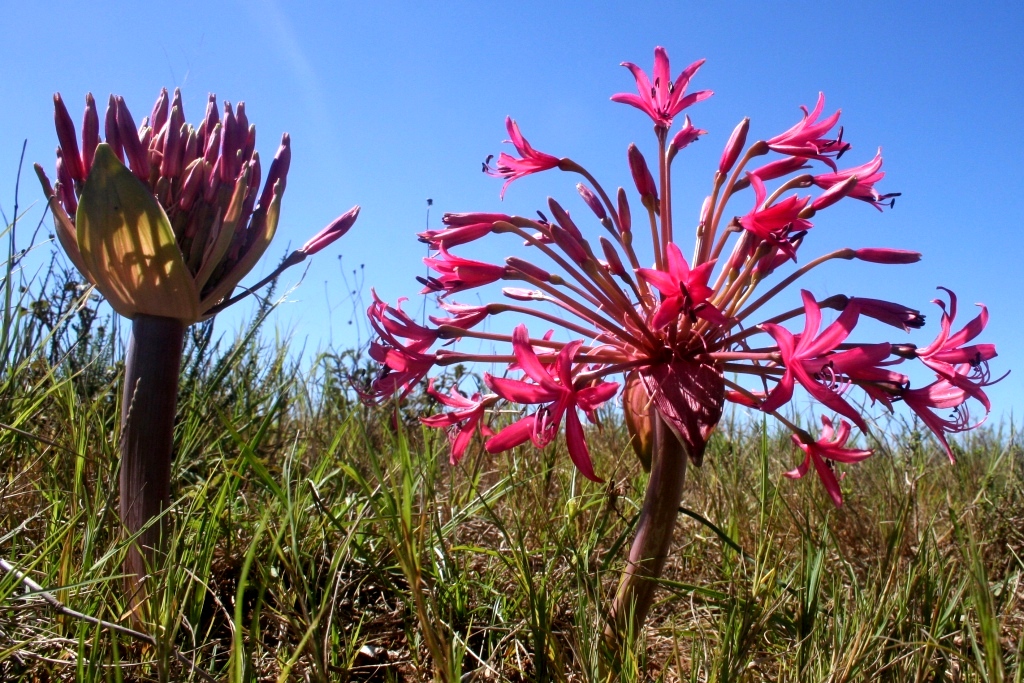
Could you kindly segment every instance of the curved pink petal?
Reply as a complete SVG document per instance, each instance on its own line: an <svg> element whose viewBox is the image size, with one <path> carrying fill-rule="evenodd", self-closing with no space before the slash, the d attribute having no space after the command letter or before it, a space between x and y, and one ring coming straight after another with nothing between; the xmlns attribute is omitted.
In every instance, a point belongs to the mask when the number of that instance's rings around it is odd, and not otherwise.
<svg viewBox="0 0 1024 683"><path fill-rule="evenodd" d="M842 506L842 498L840 485L832 469L819 457L812 454L810 457L819 477L837 508Z"/></svg>
<svg viewBox="0 0 1024 683"><path fill-rule="evenodd" d="M513 379L501 378L485 373L484 378L485 383L500 397L506 400L522 404L548 403L556 400L563 393L556 385L554 389L535 384Z"/></svg>
<svg viewBox="0 0 1024 683"><path fill-rule="evenodd" d="M785 372L774 389L769 394L759 408L765 412L773 412L789 401L792 397L794 388L794 375L790 368L787 368Z"/></svg>
<svg viewBox="0 0 1024 683"><path fill-rule="evenodd" d="M585 411L589 412L595 410L612 398L618 390L619 384L615 382L602 382L594 386L588 386L576 392L576 403Z"/></svg>
<svg viewBox="0 0 1024 683"><path fill-rule="evenodd" d="M801 364L795 364L792 369L793 373L802 386L817 400L835 412L847 417L863 431L867 431L867 424L858 412L839 395L810 376L804 369Z"/></svg>
<svg viewBox="0 0 1024 683"><path fill-rule="evenodd" d="M651 320L651 328L658 330L672 323L677 320L683 306L683 300L681 296L671 296L662 301Z"/></svg>
<svg viewBox="0 0 1024 683"><path fill-rule="evenodd" d="M485 450L491 454L502 452L523 444L531 439L535 430L536 416L530 415L509 425L487 440L485 444Z"/></svg>
<svg viewBox="0 0 1024 683"><path fill-rule="evenodd" d="M550 391L555 391L559 389L557 384L553 382L549 373L539 359L531 344L528 330L525 324L520 324L513 331L512 338L513 352L521 369L533 380Z"/></svg>
<svg viewBox="0 0 1024 683"><path fill-rule="evenodd" d="M576 467L584 476L592 481L599 483L605 481L598 477L594 471L581 422L575 410L569 410L566 415L566 426L565 430L567 446L570 457Z"/></svg>

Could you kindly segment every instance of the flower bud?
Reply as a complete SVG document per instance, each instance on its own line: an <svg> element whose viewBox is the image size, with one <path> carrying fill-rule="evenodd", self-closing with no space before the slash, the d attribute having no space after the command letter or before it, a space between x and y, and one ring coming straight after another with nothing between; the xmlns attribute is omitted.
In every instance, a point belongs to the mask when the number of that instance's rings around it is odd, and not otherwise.
<svg viewBox="0 0 1024 683"><path fill-rule="evenodd" d="M160 175L166 177L177 177L181 169L181 161L184 148L184 142L181 138L181 129L184 122L181 108L177 104L171 108L169 118L164 128L165 134L160 165Z"/></svg>
<svg viewBox="0 0 1024 683"><path fill-rule="evenodd" d="M529 290L524 288L506 287L502 289L503 295L514 300L524 301L544 300L544 294L537 290Z"/></svg>
<svg viewBox="0 0 1024 683"><path fill-rule="evenodd" d="M557 225L552 225L550 229L551 236L554 241L570 259L581 265L587 262L588 258L587 254L581 243L569 232Z"/></svg>
<svg viewBox="0 0 1024 683"><path fill-rule="evenodd" d="M578 242L582 245L585 240L581 232L572 220L567 212L553 198L549 197L548 202L549 208L555 221L573 237Z"/></svg>
<svg viewBox="0 0 1024 683"><path fill-rule="evenodd" d="M668 147L667 154L669 161L680 151L699 138L699 136L706 134L707 131L695 128L692 124L687 114L684 119L683 127L679 130L673 138Z"/></svg>
<svg viewBox="0 0 1024 683"><path fill-rule="evenodd" d="M516 257L507 257L506 264L514 269L519 271L528 276L543 282L548 282L551 278L551 274L547 271L523 259Z"/></svg>
<svg viewBox="0 0 1024 683"><path fill-rule="evenodd" d="M98 115L95 101L91 93L86 94L86 105L83 118L82 131L82 143L81 156L83 164L83 171L87 175L92 165L96 147L99 143L99 126Z"/></svg>
<svg viewBox="0 0 1024 683"><path fill-rule="evenodd" d="M138 130L123 98L119 96L115 98L116 116L116 123L121 143L124 147L125 155L128 160L128 165L134 174L144 182L148 180L150 174L148 154L140 139Z"/></svg>
<svg viewBox="0 0 1024 683"><path fill-rule="evenodd" d="M630 143L627 154L629 166L634 182L643 202L647 205L648 202L656 203L658 200L658 194L657 187L650 171L642 154L635 144Z"/></svg>
<svg viewBox="0 0 1024 683"><path fill-rule="evenodd" d="M202 149L205 150L214 129L219 122L216 98L215 94L210 93L208 99L207 106L204 118L199 128L199 133Z"/></svg>
<svg viewBox="0 0 1024 683"><path fill-rule="evenodd" d="M891 326L897 327L909 332L909 328L922 328L925 323L925 316L919 311L897 303L876 299L856 297L851 297L849 303L857 306L861 314L880 321Z"/></svg>
<svg viewBox="0 0 1024 683"><path fill-rule="evenodd" d="M591 190L581 183L577 183L576 187L578 192L584 201L602 223L608 218L604 207L601 201Z"/></svg>
<svg viewBox="0 0 1024 683"><path fill-rule="evenodd" d="M55 93L53 97L54 101L54 114L56 130L60 147L63 152L63 158L65 169L72 179L80 182L85 180L86 172L83 167L77 142L77 137L74 124L59 93Z"/></svg>
<svg viewBox="0 0 1024 683"><path fill-rule="evenodd" d="M746 141L750 119L746 116L737 126L732 133L730 138L723 152L718 169L720 174L725 175L732 169Z"/></svg>
<svg viewBox="0 0 1024 683"><path fill-rule="evenodd" d="M315 254L347 233L354 224L360 212L360 206L356 205L330 223L312 238L299 250L307 256Z"/></svg>
<svg viewBox="0 0 1024 683"><path fill-rule="evenodd" d="M110 94L105 115L104 131L105 135L105 142L109 145L119 161L124 162L123 146L117 122L117 108L114 95Z"/></svg>
<svg viewBox="0 0 1024 683"><path fill-rule="evenodd" d="M844 181L836 184L831 187L814 200L811 206L815 212L832 205L850 194L855 188L858 181L856 176L851 176Z"/></svg>
<svg viewBox="0 0 1024 683"><path fill-rule="evenodd" d="M281 181L281 193L283 193L290 164L291 153L290 146L290 137L288 133L284 133L279 147L269 169L265 186L256 209L266 208L270 204L276 184Z"/></svg>
<svg viewBox="0 0 1024 683"><path fill-rule="evenodd" d="M627 277L627 275L617 251L612 243L602 235L599 239L602 247L605 258L608 264L609 272L614 275L623 278Z"/></svg>
<svg viewBox="0 0 1024 683"><path fill-rule="evenodd" d="M773 161L747 173L745 177L738 180L734 186L734 190L738 191L747 187L750 185L749 176L756 176L763 182L782 177L803 169L811 167L807 164L807 158L792 156L785 158Z"/></svg>
<svg viewBox="0 0 1024 683"><path fill-rule="evenodd" d="M619 186L617 194L618 215L620 231L622 233L628 233L631 229L631 215L625 190Z"/></svg>
<svg viewBox="0 0 1024 683"><path fill-rule="evenodd" d="M447 226L452 227L457 227L474 224L483 223L492 223L498 221L509 221L511 217L506 214L500 213L468 212L470 213L445 213L442 218L442 223Z"/></svg>
<svg viewBox="0 0 1024 683"><path fill-rule="evenodd" d="M158 132L162 129L168 118L169 108L167 88L161 88L161 91L155 103L149 118L149 125L153 130Z"/></svg>
<svg viewBox="0 0 1024 683"><path fill-rule="evenodd" d="M908 264L915 263L921 260L922 255L918 252L906 250L882 248L862 248L854 251L854 258L872 263L887 264Z"/></svg>

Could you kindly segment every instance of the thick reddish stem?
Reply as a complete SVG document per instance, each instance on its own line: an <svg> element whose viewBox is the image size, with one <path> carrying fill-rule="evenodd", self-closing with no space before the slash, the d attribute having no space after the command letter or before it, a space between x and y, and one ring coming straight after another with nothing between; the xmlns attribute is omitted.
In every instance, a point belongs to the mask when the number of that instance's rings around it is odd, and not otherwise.
<svg viewBox="0 0 1024 683"><path fill-rule="evenodd" d="M170 506L170 476L178 381L186 326L177 319L140 315L133 319L127 355L121 426L120 517L126 533L133 535ZM127 584L133 606L137 606L144 594L139 583L162 549L166 525L162 520L151 525L141 533L129 551L126 561Z"/></svg>
<svg viewBox="0 0 1024 683"><path fill-rule="evenodd" d="M616 652L621 647L623 637L629 634L634 638L638 637L651 607L657 586L656 580L661 576L671 545L677 514L682 498L687 461L686 449L664 422L652 405L650 412L653 431L653 447L651 471L632 547L612 605L611 621L605 637Z"/></svg>

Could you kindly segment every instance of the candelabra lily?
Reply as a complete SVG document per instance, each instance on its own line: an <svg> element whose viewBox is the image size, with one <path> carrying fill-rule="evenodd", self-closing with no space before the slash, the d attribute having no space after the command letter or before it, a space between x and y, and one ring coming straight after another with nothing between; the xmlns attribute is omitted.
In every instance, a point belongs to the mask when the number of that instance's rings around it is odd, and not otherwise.
<svg viewBox="0 0 1024 683"><path fill-rule="evenodd" d="M613 95L612 100L634 106L652 119L657 152L652 171L638 147L630 144L626 159L640 202L631 204L628 191L609 192L579 163L534 149L511 118L505 121L516 154L502 153L485 171L510 183L523 176L556 169L579 177L577 190L587 209L573 216L554 198L539 218L493 213L446 214L443 228L419 235L438 253L424 260L437 275L421 278L424 294L436 294L448 315L425 325L376 297L368 315L379 337L370 352L383 368L372 388L376 401L408 393L435 369L458 363L481 362L508 367L503 373L482 375L489 394L437 396L453 411L422 419L429 426L449 429L453 463L465 454L473 430L481 429L486 451L496 453L530 442L540 448L558 438L562 423L569 457L584 477L601 482L591 460L581 414L596 423L598 407L618 395L635 450L650 475L632 547L613 602L608 638L638 630L645 620L670 547L688 460L700 466L708 439L729 402L769 413L788 429L804 458L787 476L799 479L813 467L836 506L843 501L836 463L853 464L872 454L850 442L854 426L865 432L869 423L850 395L858 390L883 411L902 401L933 431L952 460L946 435L976 426L967 409L971 399L988 412L989 361L997 355L993 344L971 344L986 325L987 310L955 333L956 297L948 291L949 304L936 300L942 311L939 336L929 345L853 340L858 322L868 316L906 332L924 325L924 315L903 304L841 294L822 299L803 289L788 310L763 320L756 314L808 272L836 259L886 265L916 263L919 252L855 245L799 263L818 214L839 201L858 200L879 210L892 205L897 193L880 193L882 156L844 170L839 164L852 149L839 126L840 111L826 116L824 95L788 131L748 144L752 122L744 118L728 139L702 208L686 215L684 226L696 225L692 250L684 253L671 187L673 162L705 133L686 116L673 135L673 127L682 111L711 96L711 91L685 92L703 62L694 62L673 80L664 48L656 48L653 78L628 62L639 92ZM510 257L502 264L490 264L451 253L480 239L522 241L535 258ZM820 432L786 417L798 384L824 409ZM501 301L471 306L452 302L454 294L499 282L506 283ZM484 319L509 313L522 320L510 335L476 330ZM465 353L449 346L457 338L509 345L505 353ZM917 358L934 380L919 389L897 367ZM512 409L520 415L491 435L489 416ZM649 225L652 263L642 264L638 246ZM822 308L839 312L834 321L824 326ZM582 231L584 214L600 235ZM784 324L803 318L802 330L790 330ZM952 420L935 411L955 410Z"/></svg>
<svg viewBox="0 0 1024 683"><path fill-rule="evenodd" d="M210 95L204 118L196 128L186 122L179 90L169 99L165 88L138 129L122 97L111 96L105 114L104 141L100 140L99 112L91 94L87 95L80 144L73 122L59 94L54 96L56 130L58 137L56 183L52 185L40 165L35 167L54 218L56 235L69 259L118 314L132 320L126 364L121 427L120 515L127 533L139 535L127 558L126 574L140 578L160 548L165 525L156 519L169 505L173 434L178 377L186 327L207 319L265 285L282 272L341 237L355 222L360 207L354 207L285 259L269 277L235 295L236 288L268 248L276 230L291 157L289 136L284 134L261 191L261 161L256 149L255 127L249 124L243 102L233 108L226 101L220 117L215 96Z"/></svg>

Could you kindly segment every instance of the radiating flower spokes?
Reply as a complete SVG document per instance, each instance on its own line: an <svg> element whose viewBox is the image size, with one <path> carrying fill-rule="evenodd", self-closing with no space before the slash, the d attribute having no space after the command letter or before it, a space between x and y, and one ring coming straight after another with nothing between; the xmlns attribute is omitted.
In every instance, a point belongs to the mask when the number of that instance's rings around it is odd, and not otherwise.
<svg viewBox="0 0 1024 683"><path fill-rule="evenodd" d="M877 205L887 197L874 188L882 179L881 157L840 172L834 161L851 147L835 130L840 112L823 118L824 98L787 132L747 145L752 122L746 117L731 135L698 215L693 258L686 259L673 231L671 164L700 133L689 117L670 144L667 132L674 116L700 98L681 94L699 61L669 88L667 55L658 48L654 82L634 66L640 94L613 98L641 109L653 118L659 147L650 167L634 145L629 151L629 169L643 208L632 214L625 188L609 194L591 173L574 160L534 151L510 118L506 126L521 159L503 155L491 173L507 179L501 194L516 177L555 168L580 175L576 188L587 210L573 215L553 198L539 218L487 213L450 214L443 229L421 235L437 252L425 260L438 276L424 279L425 292L445 296L509 279L519 282L502 290L504 300L457 308L442 304L448 315L433 317L438 341L465 338L509 347L489 353L471 353L450 347L429 351L428 334L391 316L373 353L382 360L382 375L374 386L376 400L388 399L390 391L407 392L435 367L484 361L508 370L485 375L498 414L504 404L528 409L486 441L485 450L495 453L530 441L539 446L551 443L562 425L571 458L585 476L595 478L578 409L589 415L618 391L611 377L624 376L628 395L623 403L626 419L632 433L650 423L650 410L679 438L693 461L698 463L726 401L770 413L797 433L809 457L803 469L830 460L858 460L865 452L845 448L850 422L865 431L869 420L849 392L860 391L874 404L890 411L900 399L923 417L945 446L944 435L973 425L963 420L941 420L931 410L950 407L964 412L963 402L973 397L989 407L982 388L990 383L986 362L996 354L992 344L967 345L983 328L987 313L954 335L950 328L955 310L945 317L939 339L923 349L884 341L852 341L862 315L910 332L925 323L919 311L893 302L839 294L819 302L809 291L801 290L802 305L760 321L754 315L813 269L836 259L886 265L912 264L921 258L916 251L875 247L843 248L789 267L806 245L812 217L849 198ZM823 438L813 441L783 414L798 385L843 420L835 431L827 423ZM509 256L502 265L483 263L452 253L480 240L508 239L526 246L528 256ZM486 331L480 323L489 316L510 313L569 334L530 338L523 323L511 334ZM899 365L918 358L941 382L917 390ZM644 212L649 223L653 265L636 252ZM731 202L749 188L754 207L739 217L729 211ZM784 156L747 171L749 162L774 151ZM841 311L823 330L821 307ZM816 186L824 191L816 197L800 197L792 192ZM604 234L597 243L583 219L591 219ZM803 332L788 331L786 322L803 317ZM832 172L814 174L817 164L825 164Z"/></svg>

